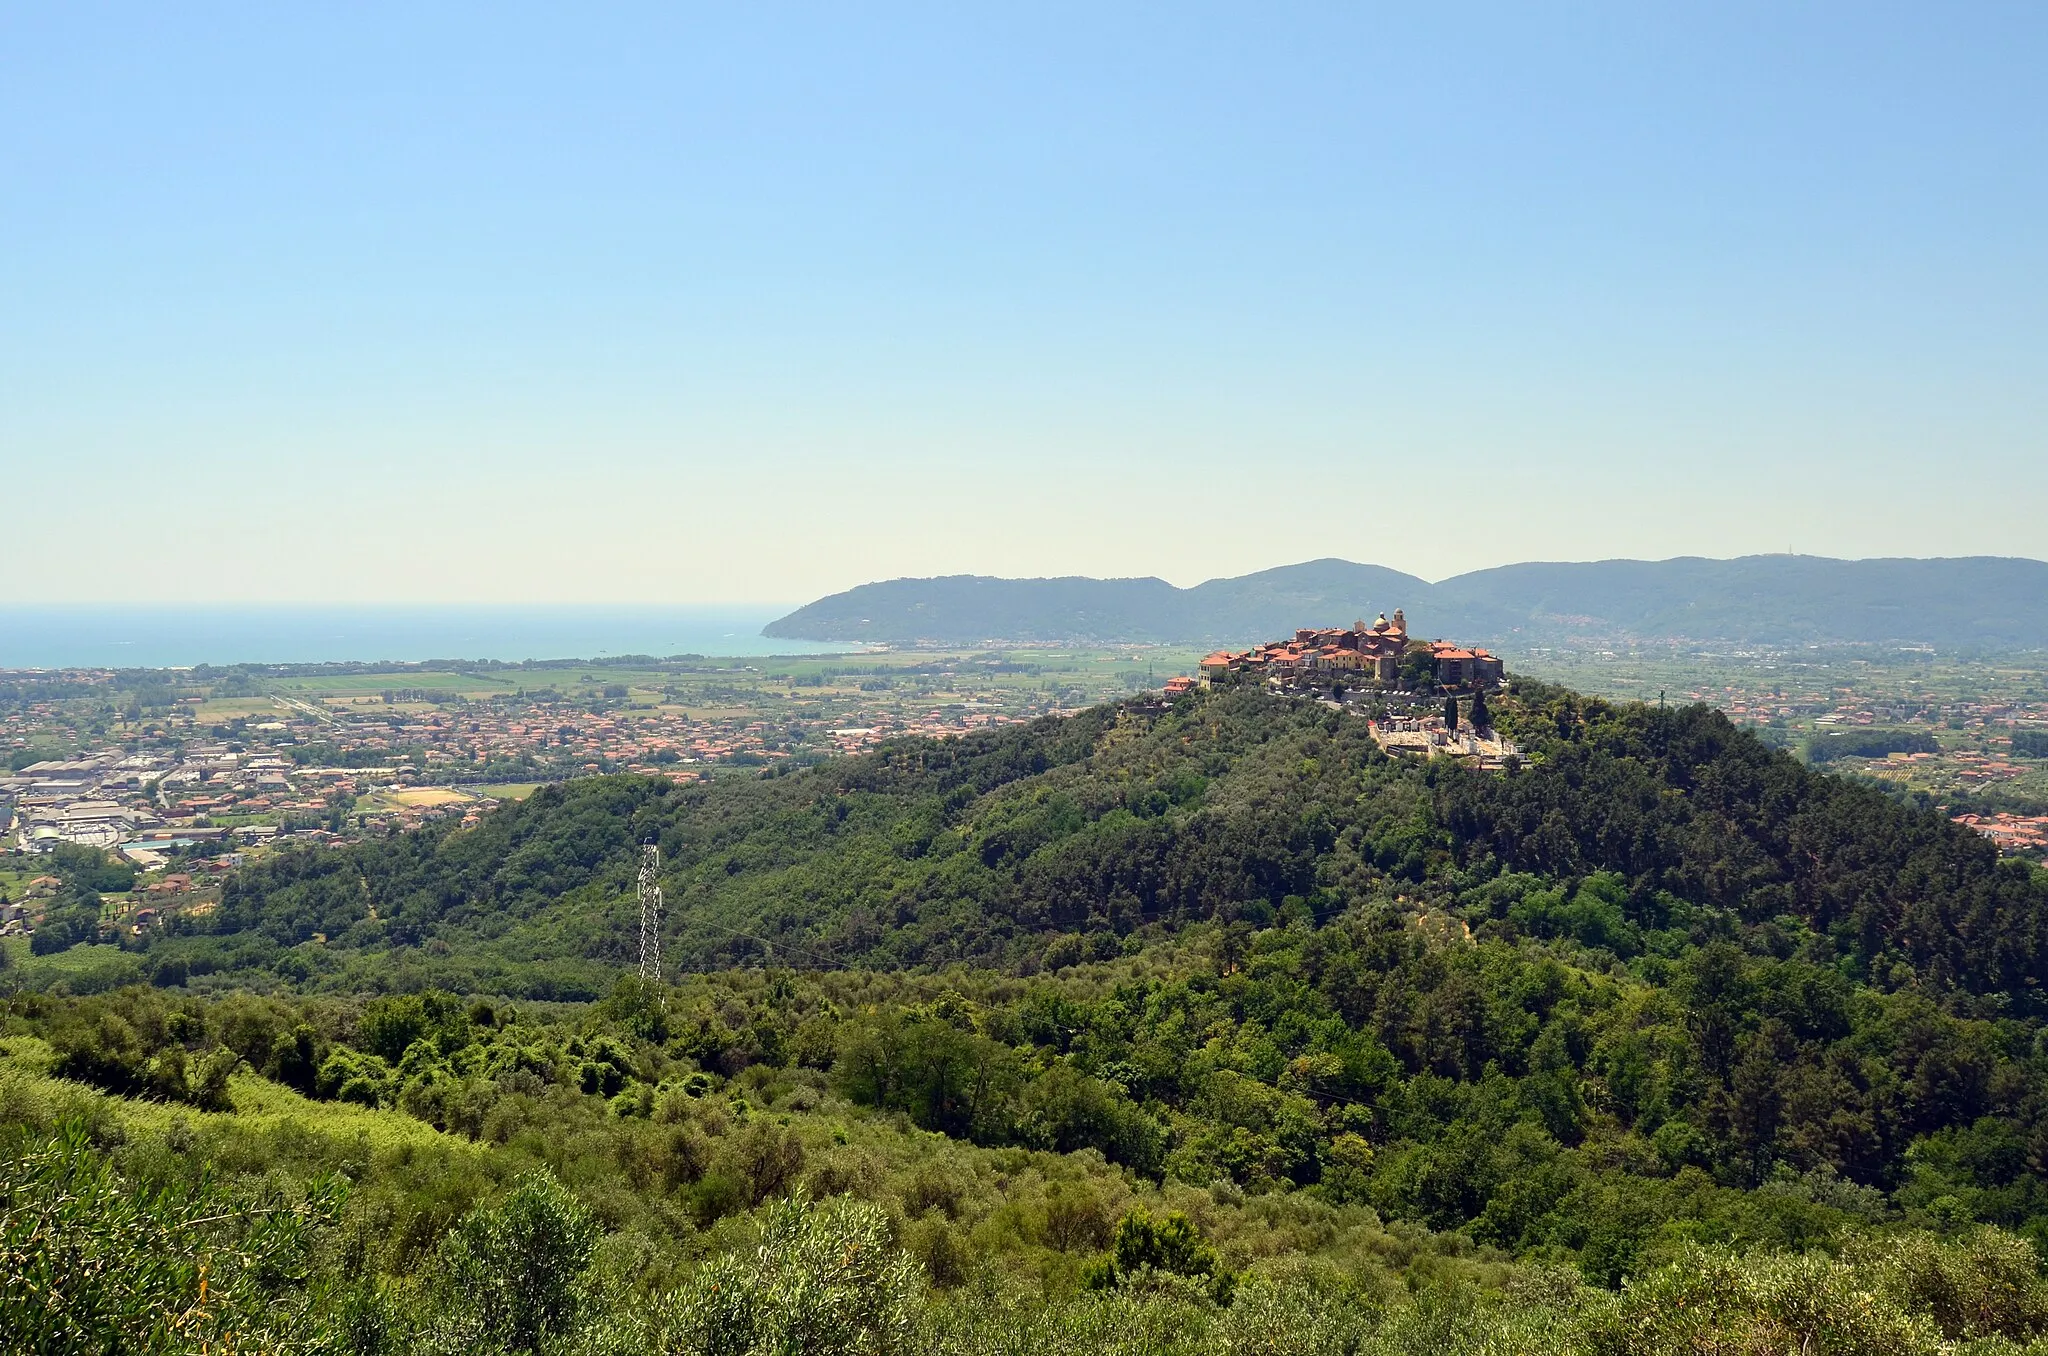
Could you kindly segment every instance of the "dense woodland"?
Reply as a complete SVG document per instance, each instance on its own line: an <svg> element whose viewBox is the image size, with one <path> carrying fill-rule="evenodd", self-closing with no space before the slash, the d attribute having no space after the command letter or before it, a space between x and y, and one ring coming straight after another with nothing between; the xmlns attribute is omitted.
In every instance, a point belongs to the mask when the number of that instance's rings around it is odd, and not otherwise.
<svg viewBox="0 0 2048 1356"><path fill-rule="evenodd" d="M2047 877L1935 813L1773 752L1708 708L1618 707L1522 681L1493 710L1529 753L1504 774L1382 756L1356 715L1240 689L1129 703L956 741L907 742L791 774L690 785L612 776L547 788L475 826L274 857L232 877L217 910L129 944L130 985L96 993L17 992L0 1039L0 1121L14 1127L0 1184L0 1241L23 1266L62 1267L28 1238L68 1240L73 1264L217 1220L221 1322L324 1350L1932 1351L1964 1339L2023 1343L2048 1329L2037 1251L2048 1244ZM79 1334L44 1330L44 1349L84 1349L197 1285L190 1245L126 1289L100 1280ZM676 984L624 980L635 942L632 867L646 840L661 844ZM105 864L83 853L60 864L80 904ZM124 1200L121 1230L85 1228L92 1193ZM195 1326L149 1340L196 1351Z"/></svg>

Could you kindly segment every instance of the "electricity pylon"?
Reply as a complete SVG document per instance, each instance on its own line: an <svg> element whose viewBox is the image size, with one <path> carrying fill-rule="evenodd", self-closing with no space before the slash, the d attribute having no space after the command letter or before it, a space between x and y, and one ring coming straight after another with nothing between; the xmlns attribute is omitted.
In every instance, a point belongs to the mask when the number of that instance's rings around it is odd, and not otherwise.
<svg viewBox="0 0 2048 1356"><path fill-rule="evenodd" d="M662 892L657 880L659 860L658 846L653 842L646 842L642 847L638 884L640 911L640 973L643 980L657 984L661 983L660 931Z"/></svg>

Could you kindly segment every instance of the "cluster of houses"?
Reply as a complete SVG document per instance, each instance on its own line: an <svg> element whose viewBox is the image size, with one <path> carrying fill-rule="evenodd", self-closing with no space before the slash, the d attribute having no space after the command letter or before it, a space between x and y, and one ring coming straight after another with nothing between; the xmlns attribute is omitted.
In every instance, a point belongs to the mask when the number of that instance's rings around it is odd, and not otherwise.
<svg viewBox="0 0 2048 1356"><path fill-rule="evenodd" d="M1433 688L1478 689L1495 686L1503 677L1503 662L1483 649L1467 648L1448 641L1414 641L1409 637L1404 613L1397 608L1391 619L1382 614L1370 625L1361 620L1348 628L1306 628L1297 630L1291 640L1275 641L1240 652L1217 651L1199 663L1203 680L1212 684L1249 680L1285 687L1334 683L1401 689L1411 656L1427 656Z"/></svg>
<svg viewBox="0 0 2048 1356"><path fill-rule="evenodd" d="M212 891L229 865L220 860L209 859L193 863L191 869L167 873L136 890L124 900L120 896L102 895L102 903L116 903L115 916L102 920L102 936L110 926L136 936L159 923L167 912L204 914L216 906ZM33 936L43 920L47 908L64 884L58 876L43 874L27 880L18 899L0 898L0 937Z"/></svg>
<svg viewBox="0 0 2048 1356"><path fill-rule="evenodd" d="M2001 812L1989 814L1963 813L1951 816L1958 822L1993 840L2003 853L2029 856L2048 865L2048 816L2029 816Z"/></svg>

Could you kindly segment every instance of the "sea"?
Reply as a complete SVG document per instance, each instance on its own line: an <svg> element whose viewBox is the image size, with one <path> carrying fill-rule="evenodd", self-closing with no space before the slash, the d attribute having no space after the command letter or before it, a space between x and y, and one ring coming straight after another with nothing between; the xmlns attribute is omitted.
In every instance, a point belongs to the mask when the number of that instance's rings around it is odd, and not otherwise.
<svg viewBox="0 0 2048 1356"><path fill-rule="evenodd" d="M202 665L487 660L597 659L629 655L743 657L847 652L857 645L766 639L760 629L793 607L560 606L29 605L0 604L0 669L111 668L166 668Z"/></svg>

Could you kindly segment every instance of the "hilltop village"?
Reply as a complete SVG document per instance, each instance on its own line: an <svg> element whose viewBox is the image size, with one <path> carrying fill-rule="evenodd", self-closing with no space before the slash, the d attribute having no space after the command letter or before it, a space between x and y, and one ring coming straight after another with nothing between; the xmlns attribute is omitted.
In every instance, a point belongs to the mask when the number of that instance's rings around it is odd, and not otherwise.
<svg viewBox="0 0 2048 1356"><path fill-rule="evenodd" d="M1397 608L1391 618L1381 614L1371 625L1359 619L1350 628L1302 628L1289 640L1274 641L1240 652L1218 651L1200 661L1201 681L1212 686L1256 682L1280 691L1312 695L1338 709L1357 707L1368 711L1375 740L1389 753L1469 759L1486 768L1504 767L1520 750L1491 727L1484 695L1505 680L1503 661L1486 651L1442 640L1423 641L1410 638L1404 612Z"/></svg>
<svg viewBox="0 0 2048 1356"><path fill-rule="evenodd" d="M1308 628L1297 630L1292 640L1275 641L1238 653L1219 651L1201 660L1202 677L1212 683L1246 677L1286 686L1372 685L1387 690L1410 692L1422 689L1477 689L1497 685L1505 675L1501 661L1482 649L1470 649L1445 641L1414 641L1409 638L1404 612L1397 608L1391 620L1383 614L1369 626L1361 620L1349 628Z"/></svg>

